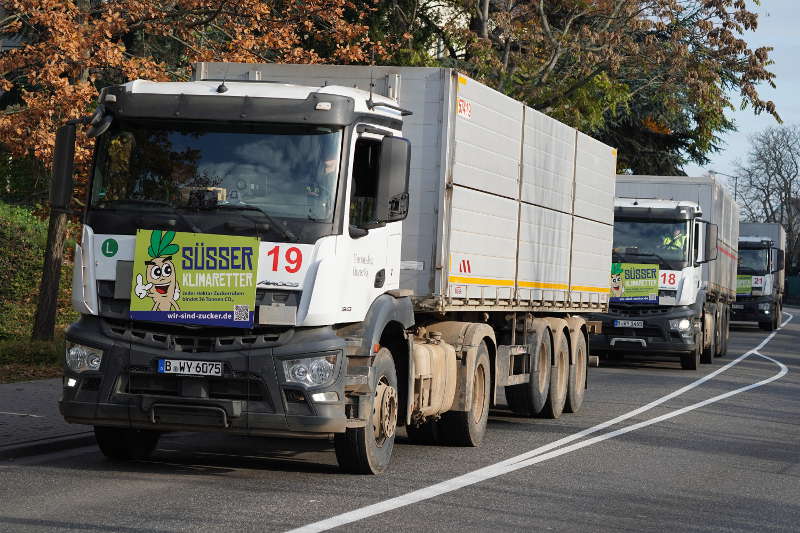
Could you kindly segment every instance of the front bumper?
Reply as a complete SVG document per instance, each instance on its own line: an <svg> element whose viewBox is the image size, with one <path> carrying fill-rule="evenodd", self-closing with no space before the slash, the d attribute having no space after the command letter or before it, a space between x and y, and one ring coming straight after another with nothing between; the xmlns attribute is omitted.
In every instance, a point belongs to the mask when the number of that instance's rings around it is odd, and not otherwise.
<svg viewBox="0 0 800 533"><path fill-rule="evenodd" d="M615 310L606 314L592 315L590 319L602 321L602 333L590 335L590 346L593 354L624 353L639 353L648 352L661 355L672 355L679 356L695 352L700 341L699 326L692 308L683 306L677 307L655 307L644 307L627 310ZM670 328L669 320L688 318L692 326L689 330L682 332ZM643 328L619 327L614 325L614 320L640 320L644 322Z"/></svg>
<svg viewBox="0 0 800 533"><path fill-rule="evenodd" d="M767 296L749 297L743 297L739 296L731 306L731 320L738 321L763 322L768 322L773 319L774 307L774 303L772 295ZM769 309L759 309L759 304L766 304L770 304Z"/></svg>
<svg viewBox="0 0 800 533"><path fill-rule="evenodd" d="M67 330L67 341L104 349L100 371L76 373L65 367L63 396L59 403L60 410L66 421L73 423L159 430L218 431L250 435L304 435L342 433L347 426L344 401L344 342L330 327L285 330L281 332L239 336L203 336L177 335L172 332L146 330L141 325L116 325L93 316L85 316ZM282 383L282 359L338 351L334 384L320 388L307 389L300 385ZM222 377L199 377L157 373L158 359L165 358L222 362L224 368ZM313 402L312 393L324 391L337 391L339 402Z"/></svg>

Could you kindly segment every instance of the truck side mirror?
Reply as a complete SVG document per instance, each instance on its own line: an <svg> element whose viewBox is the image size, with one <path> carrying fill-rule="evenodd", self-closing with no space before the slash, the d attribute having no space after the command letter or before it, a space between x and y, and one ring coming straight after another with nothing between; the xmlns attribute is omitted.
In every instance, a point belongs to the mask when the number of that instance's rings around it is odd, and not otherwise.
<svg viewBox="0 0 800 533"><path fill-rule="evenodd" d="M776 250L777 254L776 259L776 264L775 268L772 272L778 272L785 269L785 254L784 250L780 249Z"/></svg>
<svg viewBox="0 0 800 533"><path fill-rule="evenodd" d="M68 124L59 128L56 135L53 163L53 172L50 193L51 207L59 209L69 209L71 204L73 188L73 180L76 128L76 124Z"/></svg>
<svg viewBox="0 0 800 533"><path fill-rule="evenodd" d="M710 223L706 223L705 239L704 262L716 260L718 256L718 228L717 224Z"/></svg>
<svg viewBox="0 0 800 533"><path fill-rule="evenodd" d="M410 143L408 139L396 137L384 137L382 141L378 175L376 202L376 218L379 223L393 222L404 220L408 213L409 202L408 187L410 167Z"/></svg>

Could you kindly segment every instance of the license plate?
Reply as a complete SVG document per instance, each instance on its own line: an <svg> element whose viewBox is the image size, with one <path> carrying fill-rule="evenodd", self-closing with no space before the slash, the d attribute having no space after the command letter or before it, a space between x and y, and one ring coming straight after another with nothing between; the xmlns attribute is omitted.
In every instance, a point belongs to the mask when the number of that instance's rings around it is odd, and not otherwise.
<svg viewBox="0 0 800 533"><path fill-rule="evenodd" d="M641 328L645 327L644 326L644 321L640 320L614 320L613 325L616 327Z"/></svg>
<svg viewBox="0 0 800 533"><path fill-rule="evenodd" d="M158 362L158 373L171 374L196 375L201 376L222 376L223 372L223 362L217 362L184 360L168 359L160 359Z"/></svg>
<svg viewBox="0 0 800 533"><path fill-rule="evenodd" d="M734 309L744 309L744 305L742 304L733 304L732 307Z"/></svg>

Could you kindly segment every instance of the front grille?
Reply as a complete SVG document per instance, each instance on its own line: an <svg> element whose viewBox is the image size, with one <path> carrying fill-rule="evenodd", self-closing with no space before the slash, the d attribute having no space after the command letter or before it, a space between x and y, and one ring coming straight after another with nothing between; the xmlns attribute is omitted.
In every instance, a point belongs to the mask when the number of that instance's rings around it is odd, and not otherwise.
<svg viewBox="0 0 800 533"><path fill-rule="evenodd" d="M293 330L286 328L262 328L258 330L251 330L245 335L233 335L230 329L214 328L193 328L174 325L145 324L105 320L108 335L126 342L149 346L157 349L177 352L192 353L224 352L273 347L286 343L293 334Z"/></svg>
<svg viewBox="0 0 800 533"><path fill-rule="evenodd" d="M263 381L253 377L231 378L204 378L154 374L132 372L128 376L127 385L123 391L130 394L181 397L198 397L195 391L203 391L199 397L214 399L253 401L265 401L266 391Z"/></svg>
<svg viewBox="0 0 800 533"><path fill-rule="evenodd" d="M606 335L613 336L615 335L629 337L663 337L664 335L661 329L657 327L631 328L609 327L604 327L603 331Z"/></svg>
<svg viewBox="0 0 800 533"><path fill-rule="evenodd" d="M674 309L670 306L634 305L636 304L621 304L617 303L610 306L609 313L620 314L628 316L634 316L659 315L671 312Z"/></svg>

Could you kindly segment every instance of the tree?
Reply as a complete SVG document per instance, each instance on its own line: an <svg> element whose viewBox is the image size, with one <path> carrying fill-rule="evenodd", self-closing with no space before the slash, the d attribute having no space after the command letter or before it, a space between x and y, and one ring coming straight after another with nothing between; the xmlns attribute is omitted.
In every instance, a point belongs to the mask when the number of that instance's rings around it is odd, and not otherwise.
<svg viewBox="0 0 800 533"><path fill-rule="evenodd" d="M281 2L254 0L176 0L169 2L151 0L0 0L6 13L0 20L0 34L22 34L24 46L0 54L0 89L15 97L5 100L0 115L0 136L4 150L16 159L33 158L48 168L53 154L55 130L65 122L91 113L100 86L141 78L156 80L187 80L190 74L190 63L197 61L297 62L307 63L326 62L348 63L363 62L384 56L383 43L371 41L368 26L362 22L370 12L370 5L357 6L349 0L289 0ZM76 156L76 198L82 198L91 146L88 139L80 135ZM40 294L41 312L36 315L42 326L33 331L36 338L52 338L52 319L54 292ZM60 250L47 250L48 266L60 257ZM63 242L63 229L58 229L51 243Z"/></svg>
<svg viewBox="0 0 800 533"><path fill-rule="evenodd" d="M749 150L746 163L740 163L735 172L737 179L737 194L744 218L752 222L769 222L782 224L787 233L787 271L794 272L800 271L800 126L794 125L769 128L751 137Z"/></svg>
<svg viewBox="0 0 800 533"><path fill-rule="evenodd" d="M778 116L773 104L758 97L757 84L773 84L773 74L769 72L769 48L750 49L741 35L756 28L757 16L740 0L563 0L559 1L469 0L392 1L397 17L386 17L393 29L413 13L417 20L404 24L406 33L414 35L408 41L431 50L429 38L434 34L444 43L441 64L452 65L539 110L620 148L619 155L620 171L676 174L688 160L703 163L719 146L719 134L734 128L724 112L734 106L727 94L732 90L740 92L742 105Z"/></svg>

